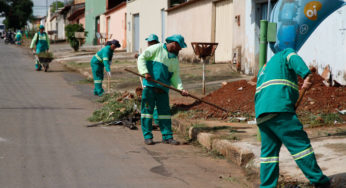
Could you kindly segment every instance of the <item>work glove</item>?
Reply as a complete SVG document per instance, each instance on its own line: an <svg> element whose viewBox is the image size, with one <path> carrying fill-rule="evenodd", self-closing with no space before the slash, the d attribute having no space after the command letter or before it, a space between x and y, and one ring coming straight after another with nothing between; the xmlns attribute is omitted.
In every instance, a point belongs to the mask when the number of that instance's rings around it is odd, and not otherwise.
<svg viewBox="0 0 346 188"><path fill-rule="evenodd" d="M149 81L151 81L152 78L150 74L146 73L145 75L145 79Z"/></svg>
<svg viewBox="0 0 346 188"><path fill-rule="evenodd" d="M302 87L302 88L309 89L311 88L312 83L310 81L306 80L305 79Z"/></svg>
<svg viewBox="0 0 346 188"><path fill-rule="evenodd" d="M312 80L311 82L312 76L311 74L307 76L304 80L302 87L304 89L305 88L306 89L310 89L312 85Z"/></svg>
<svg viewBox="0 0 346 188"><path fill-rule="evenodd" d="M110 78L111 76L111 72L107 72L107 74Z"/></svg>
<svg viewBox="0 0 346 188"><path fill-rule="evenodd" d="M182 90L181 95L184 96L188 96L189 94L190 93L186 90Z"/></svg>

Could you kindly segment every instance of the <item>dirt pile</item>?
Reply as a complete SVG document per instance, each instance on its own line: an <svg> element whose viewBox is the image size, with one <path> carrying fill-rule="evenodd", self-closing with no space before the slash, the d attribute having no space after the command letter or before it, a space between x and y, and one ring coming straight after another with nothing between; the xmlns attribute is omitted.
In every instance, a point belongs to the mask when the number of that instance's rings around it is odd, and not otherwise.
<svg viewBox="0 0 346 188"><path fill-rule="evenodd" d="M203 99L220 106L234 113L254 115L254 97L256 88L255 84L257 79L253 79L249 82L244 80L228 83L205 97ZM334 113L337 109L341 110L346 109L346 91L345 87L328 87L323 84L323 78L315 73L313 79L313 85L311 89L307 91L298 109L298 112L308 111L315 114L322 113ZM228 116L221 111L215 108L203 103L194 102L194 103L188 105L176 104L176 107L181 108L185 110L190 109L204 112L200 115L207 118L225 118ZM301 88L303 80L299 78L299 84Z"/></svg>

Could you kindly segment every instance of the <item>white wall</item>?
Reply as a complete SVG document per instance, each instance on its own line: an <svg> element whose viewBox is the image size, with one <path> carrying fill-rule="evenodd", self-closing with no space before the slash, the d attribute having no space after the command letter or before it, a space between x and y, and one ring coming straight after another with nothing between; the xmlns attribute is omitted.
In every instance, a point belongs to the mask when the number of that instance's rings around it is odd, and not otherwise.
<svg viewBox="0 0 346 188"><path fill-rule="evenodd" d="M256 4L255 0L233 0L234 16L240 16L240 23L239 27L234 18L233 25L233 49L240 47L240 51L241 71L247 74L256 74L258 70L258 60L259 48L258 44L259 42L255 36L259 33L256 33Z"/></svg>
<svg viewBox="0 0 346 188"><path fill-rule="evenodd" d="M299 51L298 53L304 60L308 66L312 65L318 68L318 73L321 74L326 66L329 65L331 70L332 75L332 79L343 85L346 85L346 60L345 56L346 52L346 6L344 6L325 19L312 34ZM268 47L268 61L273 55L272 51Z"/></svg>
<svg viewBox="0 0 346 188"><path fill-rule="evenodd" d="M161 36L161 9L167 9L167 0L152 0L148 3L149 0L136 0L127 3L126 11L127 13L127 51L132 53L133 49L133 23L132 25L133 19L133 15L139 13L140 25L140 52L147 48L147 42L144 40L151 34L155 34Z"/></svg>

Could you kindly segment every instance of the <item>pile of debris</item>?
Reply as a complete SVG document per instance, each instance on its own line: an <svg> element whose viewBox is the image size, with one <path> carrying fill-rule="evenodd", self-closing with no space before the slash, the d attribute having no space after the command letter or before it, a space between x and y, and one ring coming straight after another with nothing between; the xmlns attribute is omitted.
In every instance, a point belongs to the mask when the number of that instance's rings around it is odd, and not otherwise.
<svg viewBox="0 0 346 188"><path fill-rule="evenodd" d="M220 106L236 114L247 115L254 116L254 97L256 89L256 78L254 78L249 81L242 80L225 84L219 89L211 93L202 99ZM311 89L307 91L298 109L298 113L307 111L314 114L323 113L332 113L337 112L337 109L341 110L346 109L346 91L345 87L328 87L323 83L324 79L317 74L314 74L313 79L313 84ZM215 108L205 104L197 102L188 105L184 104L176 104L175 107L181 108L184 110L190 109L203 112L202 113L201 117L208 118L227 118L227 114ZM303 80L299 78L299 84L301 88Z"/></svg>
<svg viewBox="0 0 346 188"><path fill-rule="evenodd" d="M140 118L140 110L137 108L140 106L140 102L137 97L133 94L126 91L127 92L121 93L116 93L106 94L101 97L98 101L98 102L102 104L101 108L94 111L92 115L88 120L91 122L106 122L130 120L139 120Z"/></svg>

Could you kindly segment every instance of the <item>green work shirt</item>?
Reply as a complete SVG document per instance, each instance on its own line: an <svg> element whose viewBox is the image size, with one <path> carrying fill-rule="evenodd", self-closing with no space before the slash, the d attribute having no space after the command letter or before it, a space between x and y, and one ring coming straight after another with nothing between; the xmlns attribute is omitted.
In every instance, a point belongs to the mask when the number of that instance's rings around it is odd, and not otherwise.
<svg viewBox="0 0 346 188"><path fill-rule="evenodd" d="M36 48L38 52L43 52L49 49L50 45L49 44L49 39L47 33L44 32L42 33L39 32L35 34L33 39L32 40L30 47L31 48L33 48L36 43Z"/></svg>
<svg viewBox="0 0 346 188"><path fill-rule="evenodd" d="M182 82L180 76L180 72L178 56L167 51L166 44L159 43L161 44L156 44L149 47L138 57L138 63L137 61L138 69L139 73L143 75L147 73L151 75L153 79L164 83L168 85L171 85L176 88L182 90L183 88ZM153 82L149 82L144 78L143 83L144 86L155 87L160 88L168 92L169 89L162 86Z"/></svg>
<svg viewBox="0 0 346 188"><path fill-rule="evenodd" d="M294 113L295 111L294 107L296 102L299 97L299 91L297 75L298 75L304 78L311 73L310 71L301 57L297 55L293 49L286 49L280 52L279 52L272 57L267 64L260 69L258 74L255 98L255 106L256 118L260 117L263 114L281 112L290 112Z"/></svg>
<svg viewBox="0 0 346 188"><path fill-rule="evenodd" d="M22 36L21 32L17 32L16 35L16 39L20 39L19 40L23 37Z"/></svg>
<svg viewBox="0 0 346 188"><path fill-rule="evenodd" d="M95 56L98 60L99 62L104 64L106 71L106 72L110 72L111 70L110 71L110 66L111 64L114 51L114 50L111 49L110 45L108 45L106 46L96 53Z"/></svg>

